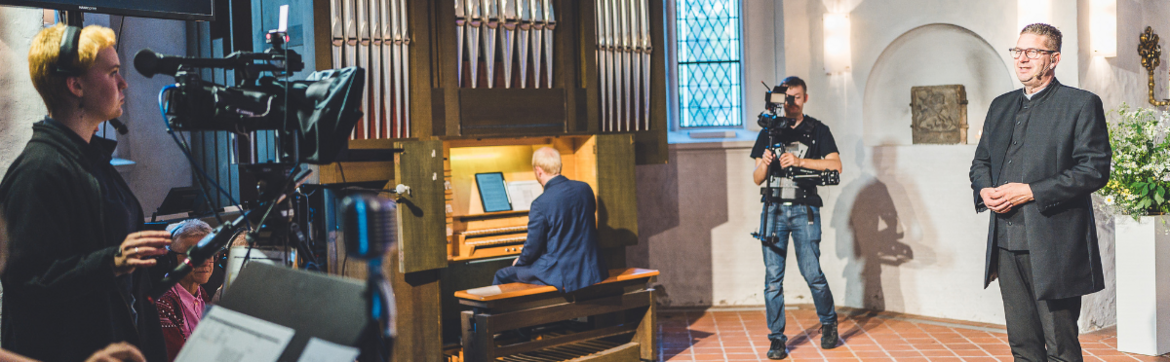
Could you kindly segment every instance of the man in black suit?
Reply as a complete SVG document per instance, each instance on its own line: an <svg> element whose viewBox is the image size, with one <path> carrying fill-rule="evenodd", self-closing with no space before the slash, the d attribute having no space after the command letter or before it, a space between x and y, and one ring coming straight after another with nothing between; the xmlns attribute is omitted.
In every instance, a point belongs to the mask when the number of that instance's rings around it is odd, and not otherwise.
<svg viewBox="0 0 1170 362"><path fill-rule="evenodd" d="M529 212L528 235L520 255L510 267L501 268L495 275L493 285L516 282L554 286L563 292L572 292L604 280L608 273L599 256L595 215L596 203L592 189L587 183L570 180L560 174L562 166L559 152L545 146L533 153L533 166L537 180L544 188L543 193L533 201Z"/></svg>
<svg viewBox="0 0 1170 362"><path fill-rule="evenodd" d="M1109 178L1111 153L1102 103L1099 97L1089 92L1060 84L1054 77L1054 70L1060 61L1062 34L1049 24L1031 24L1023 29L1015 47L1009 50L1015 61L1015 71L1024 88L997 97L990 106L970 173L977 213L989 209L994 212L990 222L986 256L985 287L998 276L1004 305L1010 347L1017 361L1082 361L1077 322L1080 313L1081 296L1103 290L1104 282L1090 194L1105 185Z"/></svg>

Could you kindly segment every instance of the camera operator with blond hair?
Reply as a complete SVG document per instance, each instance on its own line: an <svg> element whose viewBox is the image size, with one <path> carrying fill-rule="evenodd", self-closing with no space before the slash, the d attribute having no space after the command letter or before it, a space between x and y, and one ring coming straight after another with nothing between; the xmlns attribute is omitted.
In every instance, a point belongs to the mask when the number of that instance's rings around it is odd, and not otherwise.
<svg viewBox="0 0 1170 362"><path fill-rule="evenodd" d="M112 29L93 25L82 29L59 24L42 30L32 40L29 55L29 68L33 83L45 104L49 115L33 125L33 136L0 183L0 201L8 218L11 255L1 280L4 288L2 329L3 348L36 359L50 361L80 361L111 343L124 341L139 348L148 361L159 361L167 359L156 310L146 297L151 281L145 268L155 265L154 256L165 254L171 237L164 231L142 231L144 216L138 200L109 161L116 142L93 136L100 124L121 115L127 84L120 74L121 64L114 47L116 39Z"/></svg>

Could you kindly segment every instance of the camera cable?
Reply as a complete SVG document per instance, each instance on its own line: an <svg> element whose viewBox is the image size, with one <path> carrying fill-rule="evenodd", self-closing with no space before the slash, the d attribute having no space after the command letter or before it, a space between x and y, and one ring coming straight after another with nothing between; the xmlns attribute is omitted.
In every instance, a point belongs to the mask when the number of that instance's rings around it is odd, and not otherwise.
<svg viewBox="0 0 1170 362"><path fill-rule="evenodd" d="M202 177L202 181L200 185L204 192L205 198L210 204L210 195L205 188L207 184L214 186L221 194L227 197L230 202L242 211L243 209L239 203L227 192L220 186L218 182L212 181L210 177L202 167L197 163L192 155L186 142L176 135L170 124L167 114L169 110L165 101L165 97L169 91L178 88L173 84L163 87L160 91L158 98L160 112L168 133L176 143L191 165L198 171L198 175ZM211 209L215 215L218 222L223 223L223 219L217 208L212 207ZM251 227L250 221L245 219L249 227Z"/></svg>

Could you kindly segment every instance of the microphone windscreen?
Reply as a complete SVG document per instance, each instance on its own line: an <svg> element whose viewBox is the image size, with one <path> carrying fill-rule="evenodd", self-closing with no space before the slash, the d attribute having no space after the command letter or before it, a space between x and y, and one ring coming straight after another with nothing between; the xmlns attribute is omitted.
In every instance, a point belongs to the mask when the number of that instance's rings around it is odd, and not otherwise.
<svg viewBox="0 0 1170 362"><path fill-rule="evenodd" d="M369 259L379 257L397 240L397 207L395 201L373 195L363 194L347 196L342 202L343 226L346 247L348 254L357 258Z"/></svg>
<svg viewBox="0 0 1170 362"><path fill-rule="evenodd" d="M161 55L147 48L145 48L136 53L134 60L135 69L144 76L150 78L159 73L158 68Z"/></svg>

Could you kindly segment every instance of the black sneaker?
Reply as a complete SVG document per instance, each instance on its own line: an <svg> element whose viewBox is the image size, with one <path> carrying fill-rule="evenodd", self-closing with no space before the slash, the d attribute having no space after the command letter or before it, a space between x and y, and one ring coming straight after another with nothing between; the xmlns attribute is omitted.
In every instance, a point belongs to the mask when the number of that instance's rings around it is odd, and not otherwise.
<svg viewBox="0 0 1170 362"><path fill-rule="evenodd" d="M839 338L836 324L830 324L826 325L822 325L821 330L822 337L821 338L821 347L824 349L829 349L836 348L839 342Z"/></svg>
<svg viewBox="0 0 1170 362"><path fill-rule="evenodd" d="M771 339L771 345L767 353L767 358L774 360L779 360L784 359L789 356L786 348L786 344L783 340Z"/></svg>

